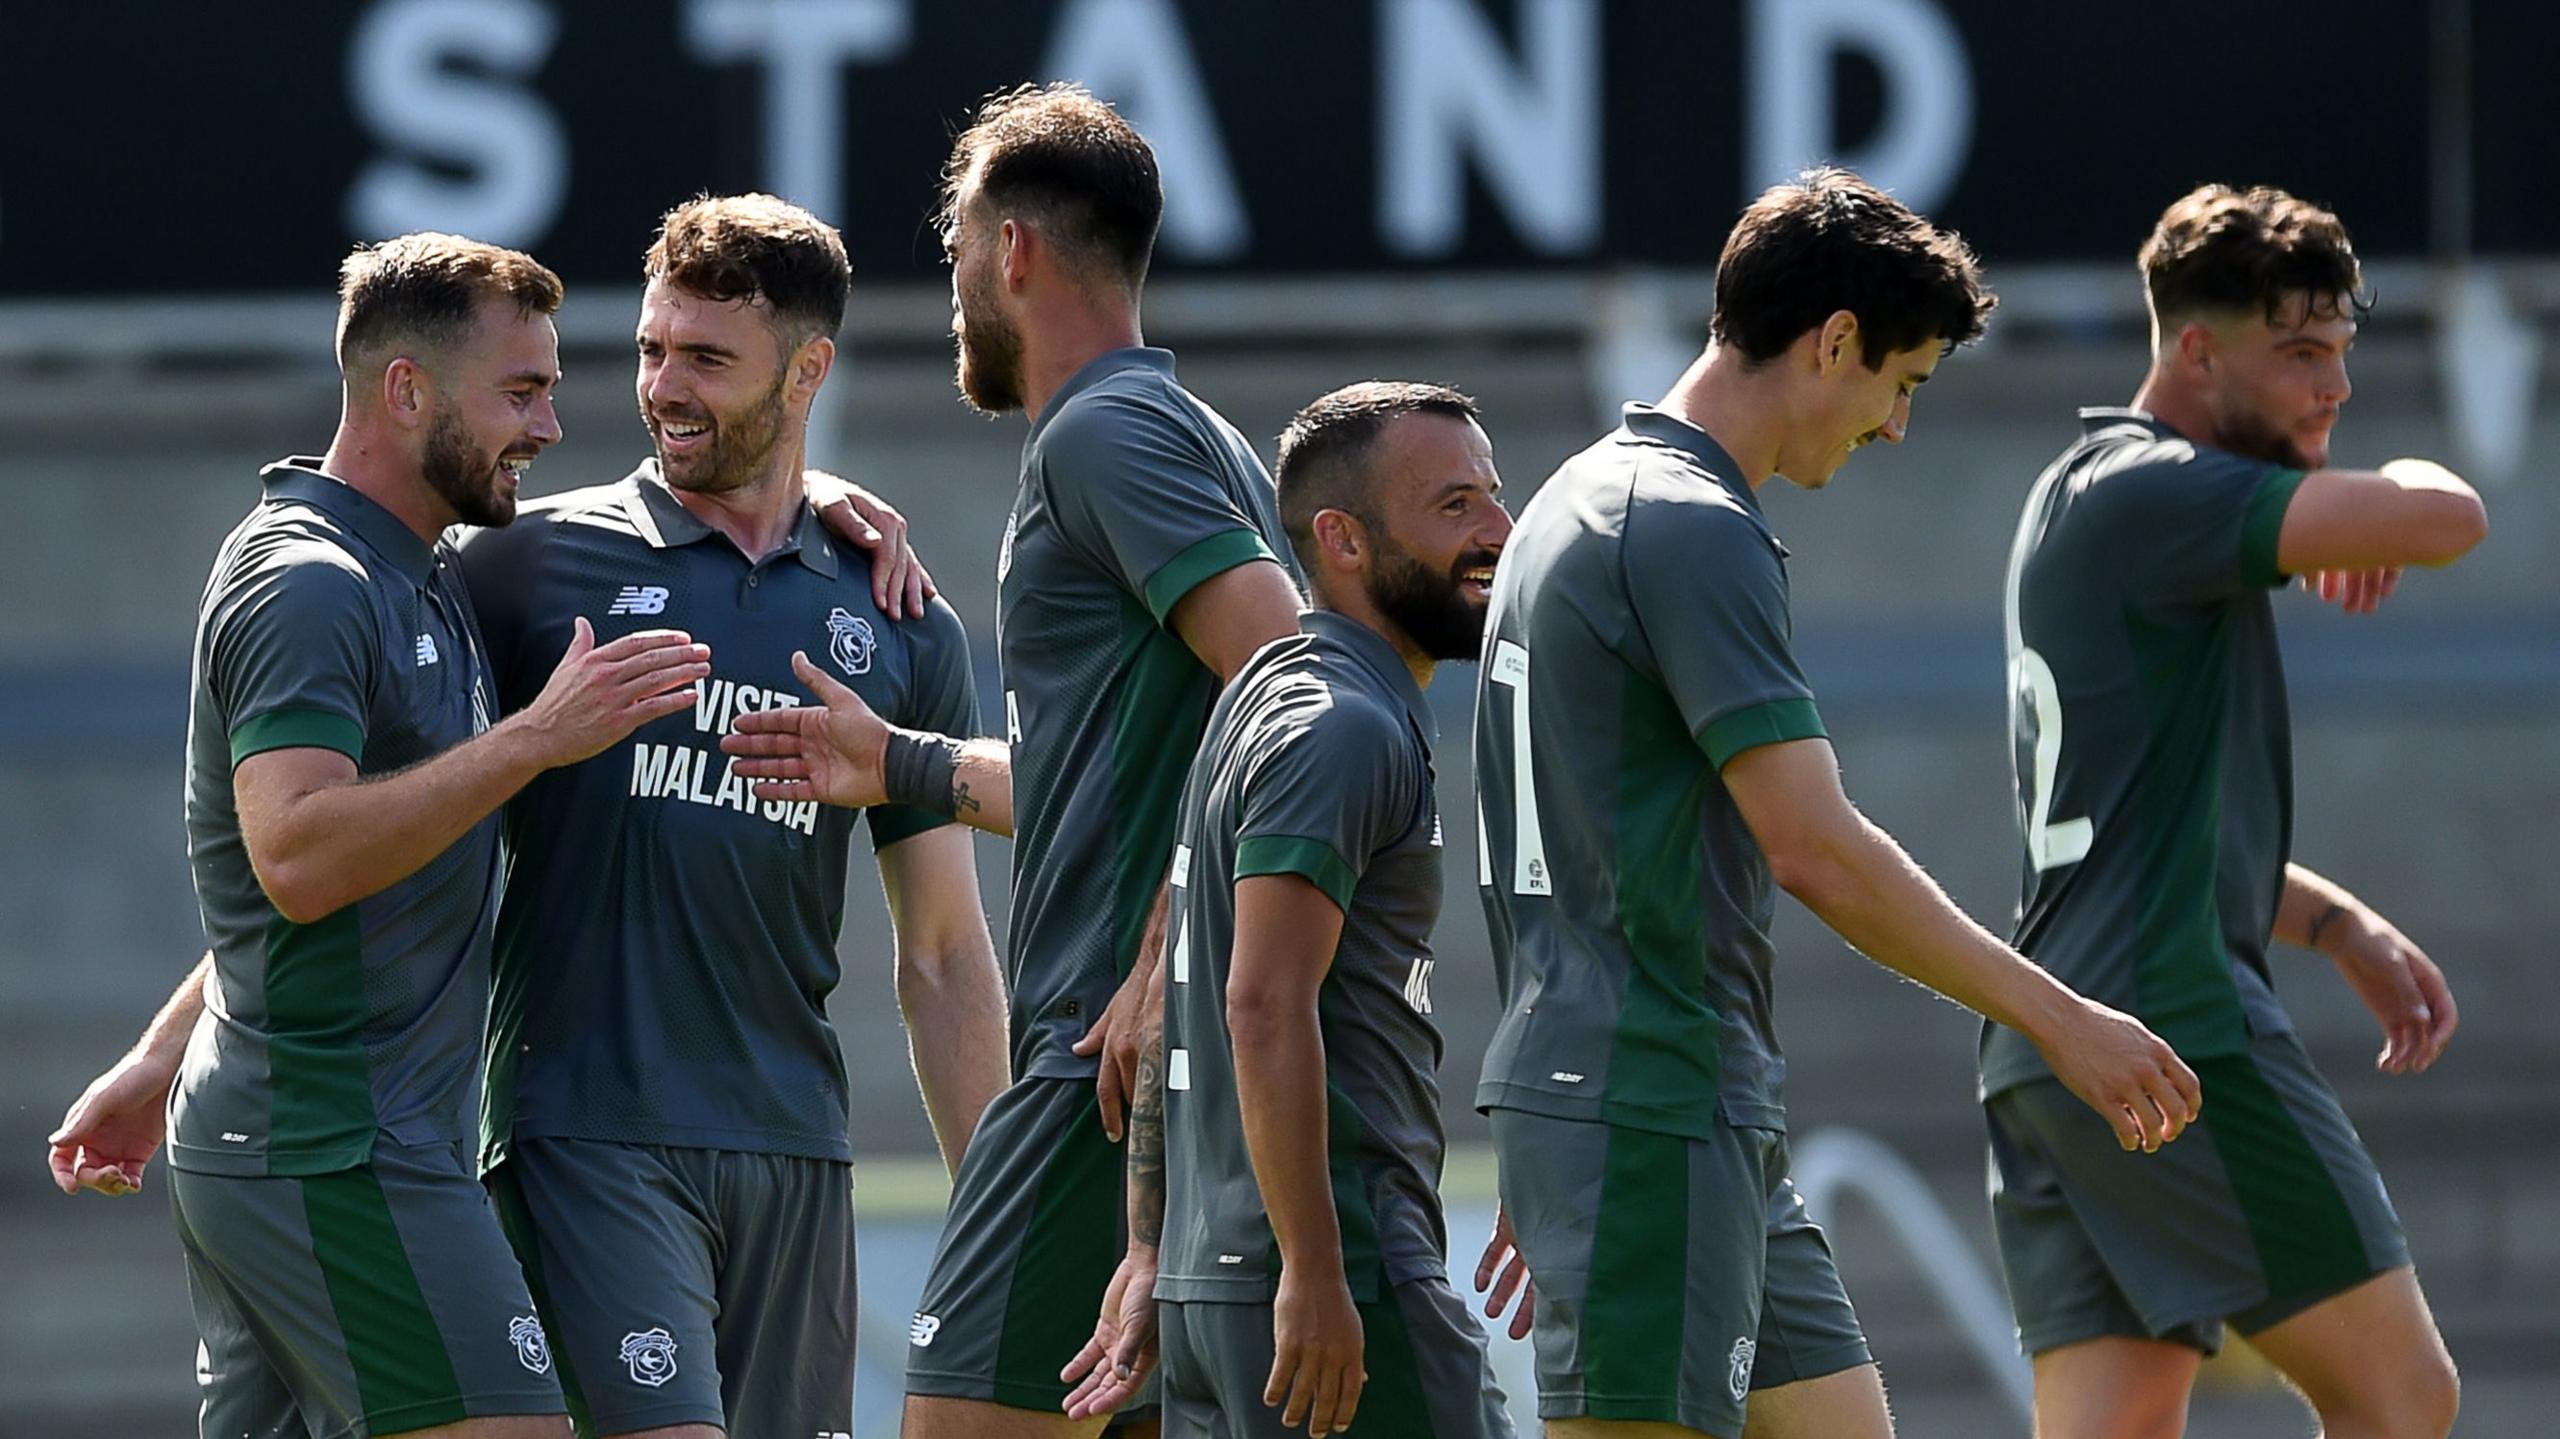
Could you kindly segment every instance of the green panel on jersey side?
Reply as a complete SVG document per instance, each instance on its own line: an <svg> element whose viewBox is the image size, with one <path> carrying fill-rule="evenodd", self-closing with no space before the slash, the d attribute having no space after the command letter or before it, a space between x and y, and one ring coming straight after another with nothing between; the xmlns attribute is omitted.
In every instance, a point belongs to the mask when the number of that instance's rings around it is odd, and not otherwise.
<svg viewBox="0 0 2560 1439"><path fill-rule="evenodd" d="M1726 715L1701 728L1696 741L1717 771L1742 751L1759 746L1796 740L1828 737L1813 701L1805 698L1764 702Z"/></svg>
<svg viewBox="0 0 2560 1439"><path fill-rule="evenodd" d="M2360 1229L2318 1150L2248 1054L2198 1060L2194 1065L2208 1101L2204 1129L2212 1138L2253 1239L2271 1300L2335 1293L2361 1281L2371 1273ZM2225 1134L2246 1137L2245 1142L2226 1142Z"/></svg>
<svg viewBox="0 0 2560 1439"><path fill-rule="evenodd" d="M2283 519L2291 499L2305 477L2303 470L2279 469L2268 472L2251 498L2245 514L2242 542L2244 570L2250 582L2265 587L2281 586L2287 578L2279 566L2277 555Z"/></svg>
<svg viewBox="0 0 2560 1439"><path fill-rule="evenodd" d="M373 1102L369 1062L361 1037L366 991L358 906L351 904L312 923L299 925L278 915L269 920L265 949L265 984L271 1029L268 1045L272 1100L267 1169L274 1175L323 1174L361 1163L370 1155L378 1122Z"/></svg>
<svg viewBox="0 0 2560 1439"><path fill-rule="evenodd" d="M1162 564L1145 582L1144 599L1158 624L1169 624L1171 611L1188 592L1206 580L1236 566L1258 560L1278 562L1260 535L1242 527L1217 533L1193 543Z"/></svg>
<svg viewBox="0 0 2560 1439"><path fill-rule="evenodd" d="M459 1379L378 1180L369 1166L306 1178L301 1183L314 1255L322 1272L371 1432L387 1434L457 1422L466 1417Z"/></svg>
<svg viewBox="0 0 2560 1439"><path fill-rule="evenodd" d="M524 921L502 907L492 960L492 992L488 1018L481 1106L480 1167L484 1173L501 1162L511 1149L516 1113L519 1071L532 979L530 959L510 959L530 949L512 941L511 929ZM509 870L505 884L541 884L543 876L517 872L515 867L526 863L525 851L517 846L512 830L521 820L521 810L510 809L505 820Z"/></svg>
<svg viewBox="0 0 2560 1439"><path fill-rule="evenodd" d="M1366 1177L1359 1166L1365 1129L1358 1110L1340 1087L1327 1083L1327 1138L1329 1186L1337 1217L1346 1285L1355 1301L1363 1304L1392 1296L1386 1281L1385 1260L1379 1224ZM1270 1274L1276 1283L1281 1266L1276 1233L1270 1251ZM1324 983L1335 982L1330 974Z"/></svg>
<svg viewBox="0 0 2560 1439"><path fill-rule="evenodd" d="M1169 869L1182 787L1206 725L1207 670L1178 635L1156 623L1146 610L1123 599L1119 642L1126 659L1112 719L1112 821L1115 849L1111 859L1112 955L1116 973L1125 976L1131 969L1148 916Z"/></svg>
<svg viewBox="0 0 2560 1439"><path fill-rule="evenodd" d="M519 1262L545 1332L546 1348L552 1361L574 1429L579 1436L592 1436L599 1433L567 1352L556 1342L555 1312L538 1233L513 1166L500 1166L486 1175L486 1182L502 1230Z"/></svg>
<svg viewBox="0 0 2560 1439"><path fill-rule="evenodd" d="M284 709L253 717L234 728L230 736L231 762L235 767L255 754L287 748L323 748L360 761L366 736L361 723L337 714L312 710Z"/></svg>
<svg viewBox="0 0 2560 1439"><path fill-rule="evenodd" d="M1614 1125L1608 1131L1599 1207L1585 1289L1581 1357L1588 1415L1596 1419L1651 1419L1667 1379L1679 1374L1683 1352L1689 1266L1689 1139Z"/></svg>
<svg viewBox="0 0 2560 1439"><path fill-rule="evenodd" d="M2249 1040L2245 1015L2223 938L2218 899L2222 805L2223 725L2228 709L2225 621L2220 618L2173 628L2128 611L2125 618L2151 737L2149 768L2137 779L2132 811L2139 830L2141 889L2137 914L2137 1015L2185 1058L2245 1052Z"/></svg>
<svg viewBox="0 0 2560 1439"><path fill-rule="evenodd" d="M1240 880L1257 875L1290 874L1307 879L1347 914L1359 878L1348 863L1324 840L1287 836L1255 836L1242 840L1237 846L1233 879Z"/></svg>
<svg viewBox="0 0 2560 1439"><path fill-rule="evenodd" d="M1722 1019L1706 995L1704 926L1699 910L1703 842L1699 817L1710 773L1679 714L1660 688L1628 669L1623 684L1621 754L1627 757L1618 778L1614 866L1616 909L1630 957L1602 1102L1607 1121L1702 1137L1711 1132L1721 1078Z"/></svg>

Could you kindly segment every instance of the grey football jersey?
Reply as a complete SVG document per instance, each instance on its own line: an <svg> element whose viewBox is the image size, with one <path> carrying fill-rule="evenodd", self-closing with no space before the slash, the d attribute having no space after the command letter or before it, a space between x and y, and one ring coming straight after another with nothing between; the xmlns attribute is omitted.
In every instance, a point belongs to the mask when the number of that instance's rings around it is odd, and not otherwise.
<svg viewBox="0 0 2560 1439"><path fill-rule="evenodd" d="M2283 515L2304 472L2193 444L2148 415L2126 409L2083 410L2083 435L2045 470L2030 493L2012 548L2006 596L2015 771L2025 853L2017 946L2077 992L2137 1015L2187 1058L2246 1053L2250 1037L2289 1030L2264 960L2289 858L2292 805L2287 696L2270 598ZM1987 1025L1981 1050L1986 1094L2050 1073L2031 1045L2011 1031Z"/></svg>
<svg viewBox="0 0 2560 1439"><path fill-rule="evenodd" d="M1267 1299L1281 1262L1245 1142L1225 1007L1235 935L1234 883L1254 875L1295 874L1313 883L1345 911L1343 930L1317 1001L1325 1064L1330 1178L1353 1295L1373 1300L1383 1285L1445 1272L1446 1234L1437 1194L1444 1148L1436 1076L1442 1041L1430 1015L1431 931L1440 910L1442 837L1432 778L1433 719L1409 670L1383 636L1355 621L1320 610L1302 616L1303 634L1266 645L1239 674L1220 701L1185 788L1169 925L1166 1016L1167 1217L1156 1293L1174 1300Z"/></svg>
<svg viewBox="0 0 2560 1439"><path fill-rule="evenodd" d="M489 938L498 867L497 818L485 820L410 876L323 918L298 924L277 913L253 870L240 829L232 783L234 767L257 753L319 747L347 755L365 777L416 765L487 729L493 705L478 635L449 548L425 543L377 502L319 471L317 457L293 457L263 470L264 496L218 551L200 607L193 650L185 806L191 867L216 970L172 1095L169 1140L172 1166L206 1173L310 1176L363 1164L380 1133L405 1146L463 1137L488 985Z"/></svg>
<svg viewBox="0 0 2560 1439"><path fill-rule="evenodd" d="M1097 1061L1070 1053L1128 972L1172 851L1177 798L1211 707L1217 680L1170 627L1172 609L1194 587L1229 568L1286 553L1271 481L1248 441L1176 382L1168 351L1124 348L1093 359L1056 393L1026 439L1019 488L1000 550L998 634L1006 737L1012 749L1016 824L1008 963L1014 1071L1017 1077L1089 1077Z"/></svg>
<svg viewBox="0 0 2560 1439"><path fill-rule="evenodd" d="M1623 426L1565 463L1525 508L1498 566L1474 723L1483 891L1504 1009L1487 1054L1477 1104L1695 1137L1711 1135L1716 1121L1781 1128L1783 1063L1773 1026L1770 966L1773 887L1764 855L1719 777L1726 761L1754 746L1824 735L1811 690L1793 655L1785 556L1736 466L1701 429L1646 405L1627 405Z"/></svg>
<svg viewBox="0 0 2560 1439"><path fill-rule="evenodd" d="M789 660L800 649L894 724L966 736L977 726L966 636L954 612L937 600L926 619L892 623L872 603L866 558L838 547L811 510L780 549L756 562L683 508L649 462L621 482L533 501L513 526L470 536L461 561L486 630L502 705L511 712L534 699L566 650L575 617L589 617L601 643L641 629L678 628L710 647L712 671L692 708L650 723L591 759L537 777L504 812L510 861L498 920L483 1163L501 1160L512 1137L546 1136L849 1159L847 1073L825 1003L842 976L837 949L855 810L757 799L717 746L740 713L809 703ZM946 822L910 807L867 809L873 844L882 847Z"/></svg>

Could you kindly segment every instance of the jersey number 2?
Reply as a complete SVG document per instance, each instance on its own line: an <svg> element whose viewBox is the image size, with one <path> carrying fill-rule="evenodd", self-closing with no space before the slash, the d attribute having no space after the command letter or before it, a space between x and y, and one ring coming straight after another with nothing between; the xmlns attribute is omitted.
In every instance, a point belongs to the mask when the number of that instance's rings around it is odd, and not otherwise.
<svg viewBox="0 0 2560 1439"><path fill-rule="evenodd" d="M2087 816L2054 823L2051 816L2062 745L2062 711L2056 679L2047 661L2035 649L2021 646L2017 652L2013 682L2024 691L2025 706L2033 715L2034 727L2030 808L2024 828L2031 865L2038 873L2082 860L2091 849L2094 833L2093 823Z"/></svg>

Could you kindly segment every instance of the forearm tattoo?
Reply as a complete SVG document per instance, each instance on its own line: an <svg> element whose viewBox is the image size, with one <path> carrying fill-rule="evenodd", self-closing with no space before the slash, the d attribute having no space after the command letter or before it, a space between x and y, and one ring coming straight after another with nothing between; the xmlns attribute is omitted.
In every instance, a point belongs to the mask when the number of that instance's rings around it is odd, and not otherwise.
<svg viewBox="0 0 2560 1439"><path fill-rule="evenodd" d="M1152 1248L1160 1243L1165 1205L1165 1157L1164 1094L1161 1081L1164 1048L1161 1027L1154 1027L1140 1049L1128 1122L1127 1163L1129 1194L1129 1220L1133 1239Z"/></svg>

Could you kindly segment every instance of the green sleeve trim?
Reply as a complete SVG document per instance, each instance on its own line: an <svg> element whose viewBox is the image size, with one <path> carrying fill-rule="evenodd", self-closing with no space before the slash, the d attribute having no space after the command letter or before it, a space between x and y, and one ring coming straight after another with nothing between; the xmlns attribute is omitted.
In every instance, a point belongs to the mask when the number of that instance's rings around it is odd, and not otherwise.
<svg viewBox="0 0 2560 1439"><path fill-rule="evenodd" d="M1734 711L1706 725L1696 736L1699 744L1717 769L1748 749L1776 743L1828 736L1812 699L1785 699L1765 702Z"/></svg>
<svg viewBox="0 0 2560 1439"><path fill-rule="evenodd" d="M2274 469L2267 472L2250 499L2245 515L2242 540L2243 571L2250 584L2270 588L2286 583L2288 578L2278 566L2278 549L2283 520L2292 497L2307 475L2299 469Z"/></svg>
<svg viewBox="0 0 2560 1439"><path fill-rule="evenodd" d="M953 820L908 805L882 804L869 807L866 812L875 853L901 841L952 824Z"/></svg>
<svg viewBox="0 0 2560 1439"><path fill-rule="evenodd" d="M1241 527L1217 533L1190 545L1162 565L1145 581L1143 599L1159 624L1168 623L1171 610L1191 590L1219 573L1256 560L1278 561L1259 534L1250 529Z"/></svg>
<svg viewBox="0 0 2560 1439"><path fill-rule="evenodd" d="M255 716L233 728L230 738L231 760L234 767L256 754L285 748L321 748L338 752L360 763L365 740L363 725L337 713L308 709L282 709Z"/></svg>
<svg viewBox="0 0 2560 1439"><path fill-rule="evenodd" d="M1307 879L1347 913L1359 876L1331 845L1319 840L1289 836L1253 836L1238 843L1233 877L1238 880L1258 875L1291 874Z"/></svg>

